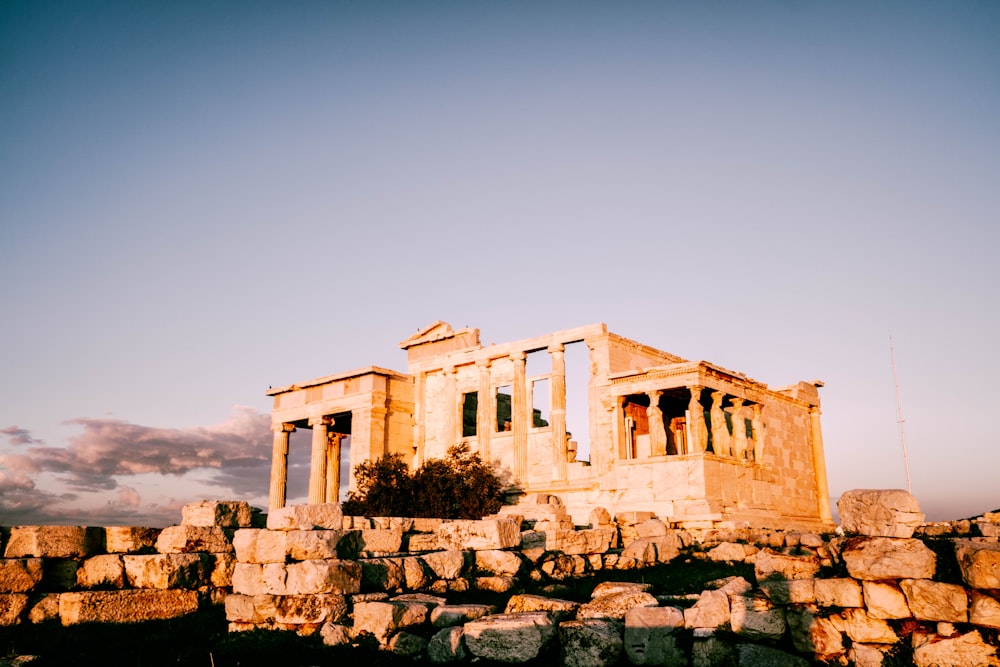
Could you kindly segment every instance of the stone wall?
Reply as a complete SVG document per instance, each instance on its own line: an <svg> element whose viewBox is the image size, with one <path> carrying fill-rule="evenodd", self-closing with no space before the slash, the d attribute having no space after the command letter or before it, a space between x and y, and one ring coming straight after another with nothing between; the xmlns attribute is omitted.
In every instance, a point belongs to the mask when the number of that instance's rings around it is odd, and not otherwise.
<svg viewBox="0 0 1000 667"><path fill-rule="evenodd" d="M179 616L222 602L232 631L262 628L321 634L328 644L347 643L368 632L387 650L443 662L483 659L517 662L559 652L565 665L657 664L662 665L794 665L823 660L840 664L881 665L886 655L905 651L917 665L1000 665L996 655L1000 610L1000 515L989 514L972 521L925 525L897 499L864 496L853 506L841 505L842 519L856 532L837 536L750 529L679 531L648 513L634 512L613 517L595 509L590 528L575 529L557 501L520 505L481 521L343 517L336 504L288 507L275 511L257 528L245 503L203 503L185 508L183 524L160 531L139 528L17 527L4 532L4 559L0 560L0 622L8 624L59 619L63 624L132 621ZM503 610L480 604L449 604L449 596L468 591L513 593L529 582L536 588L600 571L632 570L675 561L702 560L753 565L753 576L725 578L690 596L650 590L647 585L608 582L597 585L586 604L560 599L557 586L544 595L512 594Z"/></svg>

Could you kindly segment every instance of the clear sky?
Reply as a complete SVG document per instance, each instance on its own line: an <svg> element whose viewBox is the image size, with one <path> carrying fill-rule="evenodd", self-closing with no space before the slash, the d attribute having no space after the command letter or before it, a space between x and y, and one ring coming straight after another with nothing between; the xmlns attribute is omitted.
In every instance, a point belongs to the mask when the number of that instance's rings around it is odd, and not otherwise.
<svg viewBox="0 0 1000 667"><path fill-rule="evenodd" d="M177 523L180 504L206 498L241 498L265 506L270 452L267 388L372 364L406 370L399 342L434 319L481 329L484 343L509 341L603 320L613 331L686 358L709 360L774 386L823 379L823 424L832 497L850 488L906 488L888 338L894 337L914 493L930 519L960 518L1000 507L1000 297L1000 4L993 2L60 2L0 1L0 523ZM293 457L308 448L293 436Z"/></svg>

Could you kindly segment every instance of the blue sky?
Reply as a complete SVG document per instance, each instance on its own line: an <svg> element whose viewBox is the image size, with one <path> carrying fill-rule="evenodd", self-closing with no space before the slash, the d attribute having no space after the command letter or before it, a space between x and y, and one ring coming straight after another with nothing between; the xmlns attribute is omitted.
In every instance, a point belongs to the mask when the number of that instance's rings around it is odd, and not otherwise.
<svg viewBox="0 0 1000 667"><path fill-rule="evenodd" d="M616 332L690 359L707 359L774 386L822 378L823 421L832 496L851 488L906 488L888 340L894 336L914 491L931 519L957 518L1000 507L998 415L1000 246L1000 5L985 2L705 3L487 2L165 3L0 2L0 522L177 522L182 503L221 496L266 502L269 449L267 388L371 364L406 370L398 342L435 319L480 328L484 342L503 342L603 320Z"/></svg>

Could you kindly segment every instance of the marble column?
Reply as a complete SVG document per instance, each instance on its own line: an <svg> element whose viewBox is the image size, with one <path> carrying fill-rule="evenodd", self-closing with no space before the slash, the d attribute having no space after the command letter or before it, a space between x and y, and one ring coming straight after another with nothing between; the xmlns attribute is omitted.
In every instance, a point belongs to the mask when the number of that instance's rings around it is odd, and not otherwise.
<svg viewBox="0 0 1000 667"><path fill-rule="evenodd" d="M763 406L758 403L752 404L752 420L753 460L757 463L763 463L764 435L764 427L762 417Z"/></svg>
<svg viewBox="0 0 1000 667"><path fill-rule="evenodd" d="M616 459L630 459L628 439L626 435L625 412L625 406L627 399L625 396L616 396L608 409L611 413L613 448Z"/></svg>
<svg viewBox="0 0 1000 667"><path fill-rule="evenodd" d="M668 440L661 410L658 403L663 392L659 390L647 392L650 404L646 411L648 421L650 444L650 450L651 456L665 456L667 453L667 444Z"/></svg>
<svg viewBox="0 0 1000 667"><path fill-rule="evenodd" d="M460 441L462 437L462 406L456 390L456 372L454 366L448 366L443 369L443 379L445 384L443 390L443 402L446 411L444 415L444 441L445 449L449 448Z"/></svg>
<svg viewBox="0 0 1000 667"><path fill-rule="evenodd" d="M491 433L495 427L493 423L496 412L494 405L494 398L491 391L491 382L490 359L477 362L479 374L477 413L477 426L476 430L478 442L478 451L481 458L486 463L490 463L490 441Z"/></svg>
<svg viewBox="0 0 1000 667"><path fill-rule="evenodd" d="M566 347L562 344L555 344L548 348L551 358L552 364L550 388L551 393L550 400L551 427L553 454L553 477L557 480L567 480L567 463L569 459L567 448L566 421L566 373L564 352Z"/></svg>
<svg viewBox="0 0 1000 667"><path fill-rule="evenodd" d="M514 368L513 388L511 416L512 423L514 458L514 476L517 483L526 486L527 468L527 441L529 413L527 402L527 390L525 370L525 361L526 357L524 352L515 352L510 355Z"/></svg>
<svg viewBox="0 0 1000 667"><path fill-rule="evenodd" d="M746 409L744 406L744 399L740 398L734 398L731 414L733 432L732 437L732 442L733 456L738 459L743 460L747 459L748 443L746 432Z"/></svg>
<svg viewBox="0 0 1000 667"><path fill-rule="evenodd" d="M289 441L290 433L296 429L291 423L272 424L271 429L274 433L273 440L272 461L270 482L269 509L278 509L285 506L287 481L287 462L289 447Z"/></svg>
<svg viewBox="0 0 1000 667"><path fill-rule="evenodd" d="M700 397L704 387L696 385L689 387L690 395L688 410L688 429L689 435L688 442L689 453L702 453L707 451L708 434L704 417L704 410L700 402Z"/></svg>
<svg viewBox="0 0 1000 667"><path fill-rule="evenodd" d="M340 474L341 434L337 433L329 433L329 443L327 451L326 478L326 502L333 503L339 502L339 498L340 482L341 478Z"/></svg>
<svg viewBox="0 0 1000 667"><path fill-rule="evenodd" d="M813 461L816 483L818 508L820 519L826 523L832 523L832 516L829 495L826 467L820 420L821 412L819 406L811 406L810 411L810 438L812 446Z"/></svg>
<svg viewBox="0 0 1000 667"><path fill-rule="evenodd" d="M721 456L732 456L732 441L730 435L729 429L726 423L726 416L721 406L726 393L719 391L713 391L711 395L712 402L709 413L711 425L712 447L715 454Z"/></svg>
<svg viewBox="0 0 1000 667"><path fill-rule="evenodd" d="M312 429L310 476L308 498L310 504L322 503L326 502L326 473L328 440L327 436L329 419L325 417L309 419L309 424Z"/></svg>

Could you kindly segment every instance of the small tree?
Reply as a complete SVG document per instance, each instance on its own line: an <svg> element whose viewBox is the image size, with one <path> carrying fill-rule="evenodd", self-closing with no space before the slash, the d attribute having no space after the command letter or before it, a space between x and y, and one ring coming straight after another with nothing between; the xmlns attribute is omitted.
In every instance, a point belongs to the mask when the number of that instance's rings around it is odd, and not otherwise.
<svg viewBox="0 0 1000 667"><path fill-rule="evenodd" d="M373 461L364 462L355 467L357 491L350 494L343 507L345 514L360 516L402 516L456 519L476 519L497 512L503 503L502 482L494 473L492 468L481 460L478 454L471 453L467 442L449 448L445 459L430 459L411 475L401 456L397 454L389 454Z"/></svg>

